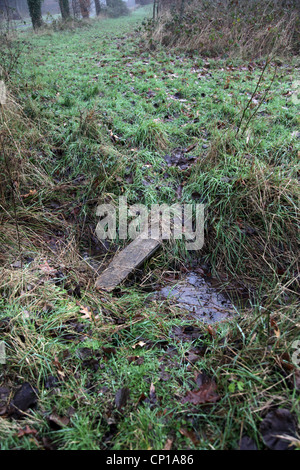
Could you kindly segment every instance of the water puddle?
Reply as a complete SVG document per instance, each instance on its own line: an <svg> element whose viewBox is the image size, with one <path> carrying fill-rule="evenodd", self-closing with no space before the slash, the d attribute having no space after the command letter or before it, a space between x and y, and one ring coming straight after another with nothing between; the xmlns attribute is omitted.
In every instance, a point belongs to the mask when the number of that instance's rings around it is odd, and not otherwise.
<svg viewBox="0 0 300 470"><path fill-rule="evenodd" d="M157 291L155 297L161 299L167 300L177 307L182 308L191 313L191 316L206 323L214 323L230 319L233 315L235 311L233 305L225 295L212 286L208 280L196 273L191 272L179 281L171 285L166 286Z"/></svg>

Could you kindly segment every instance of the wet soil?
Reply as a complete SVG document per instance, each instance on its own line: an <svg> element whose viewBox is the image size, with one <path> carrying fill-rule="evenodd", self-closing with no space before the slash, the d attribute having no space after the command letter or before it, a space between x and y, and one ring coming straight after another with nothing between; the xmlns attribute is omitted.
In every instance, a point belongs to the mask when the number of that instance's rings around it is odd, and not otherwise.
<svg viewBox="0 0 300 470"><path fill-rule="evenodd" d="M211 283L205 277L193 272L188 272L182 279L175 283L171 283L161 288L155 295L156 299L168 300L177 307L184 309L192 315L195 319L200 320L206 323L214 323L230 319L233 315L235 310L233 305L226 295L211 285Z"/></svg>

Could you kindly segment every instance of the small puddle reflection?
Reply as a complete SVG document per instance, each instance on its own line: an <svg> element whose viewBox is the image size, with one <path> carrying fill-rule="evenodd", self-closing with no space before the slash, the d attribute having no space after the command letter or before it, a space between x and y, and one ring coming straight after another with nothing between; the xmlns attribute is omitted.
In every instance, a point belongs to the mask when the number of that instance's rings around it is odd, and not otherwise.
<svg viewBox="0 0 300 470"><path fill-rule="evenodd" d="M195 273L191 272L186 275L186 276L176 283L164 287L155 293L155 298L163 299L171 301L175 306L183 308L190 312L194 318L207 323L213 323L223 321L232 317L235 311L233 305L225 295L219 292L216 288L212 287L208 280Z"/></svg>

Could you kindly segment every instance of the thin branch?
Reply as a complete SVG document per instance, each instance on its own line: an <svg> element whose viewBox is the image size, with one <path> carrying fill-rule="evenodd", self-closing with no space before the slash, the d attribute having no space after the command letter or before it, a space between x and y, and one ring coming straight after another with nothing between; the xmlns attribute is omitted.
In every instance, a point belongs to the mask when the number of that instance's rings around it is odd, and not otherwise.
<svg viewBox="0 0 300 470"><path fill-rule="evenodd" d="M260 101L260 102L248 119L243 130L242 135L243 136L251 120L257 113L262 104L270 90L271 87L277 74L277 68L276 66L271 82L269 86L266 90L264 94L264 95Z"/></svg>
<svg viewBox="0 0 300 470"><path fill-rule="evenodd" d="M236 132L235 136L236 138L240 130L245 114L251 103L258 89L263 77L265 71L270 62L270 59L267 59L260 76L255 88L246 106L243 111L241 119Z"/></svg>

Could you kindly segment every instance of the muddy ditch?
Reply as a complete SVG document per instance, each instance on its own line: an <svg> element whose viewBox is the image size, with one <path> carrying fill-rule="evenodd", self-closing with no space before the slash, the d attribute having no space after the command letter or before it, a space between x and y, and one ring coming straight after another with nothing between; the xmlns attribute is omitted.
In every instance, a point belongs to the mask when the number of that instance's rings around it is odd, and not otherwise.
<svg viewBox="0 0 300 470"><path fill-rule="evenodd" d="M182 276L179 280L172 282L168 282L149 297L153 300L164 302L169 302L173 305L185 311L186 314L197 320L207 323L212 323L224 321L231 319L237 311L228 295L212 285L211 281L198 273L191 271Z"/></svg>
<svg viewBox="0 0 300 470"><path fill-rule="evenodd" d="M124 282L126 287L135 286L140 285L141 290L149 293L147 304L152 302L167 303L182 310L182 316L186 315L188 319L198 320L208 324L213 323L226 321L232 319L237 313L241 309L249 307L250 292L246 288L226 282L218 281L216 278L212 277L210 272L206 272L201 269L192 267L190 264L185 270L179 272L175 269L170 276L163 276L161 280L157 281L154 276L150 285L146 286L141 283L141 278L143 271L143 266L129 274ZM99 276L105 269L94 253L84 253L84 258ZM114 289L113 295L118 297L123 295L122 283Z"/></svg>

